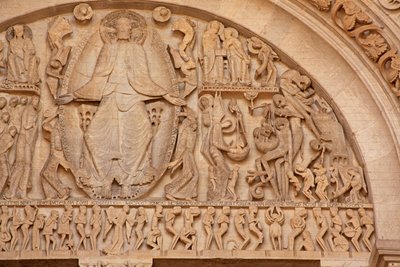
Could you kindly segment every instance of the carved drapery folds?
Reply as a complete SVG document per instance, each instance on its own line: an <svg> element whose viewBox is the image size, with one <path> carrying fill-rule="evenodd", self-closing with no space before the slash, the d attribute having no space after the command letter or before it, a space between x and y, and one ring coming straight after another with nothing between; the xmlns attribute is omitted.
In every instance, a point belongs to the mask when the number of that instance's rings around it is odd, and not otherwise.
<svg viewBox="0 0 400 267"><path fill-rule="evenodd" d="M76 22L65 16L53 17L48 26L47 43L48 58L39 61L33 40L33 30L27 25L13 25L6 33L7 43L0 43L0 174L0 195L10 201L1 205L0 221L0 253L17 254L24 258L40 251L43 257L71 256L75 257L149 254L153 255L173 255L177 251L191 255L212 255L216 250L224 257L249 249L263 256L284 251L289 257L306 250L319 259L323 252L355 252L370 251L374 240L373 210L368 198L368 188L362 166L347 129L311 79L300 70L289 68L267 41L255 36L245 36L236 29L217 20L205 21L196 18L172 14L167 7L158 7L151 13L141 10L99 11L100 21L95 22L94 10L86 4L79 4L72 12ZM392 83L400 86L399 73L388 68L398 61L396 53L387 54L392 47L367 15L351 1L336 2L332 9L334 20L361 45L372 60L381 63ZM49 153L33 162L38 132ZM330 9L331 1L313 1L322 10ZM40 80L45 81L46 94L38 97ZM42 114L39 103L43 98L45 102ZM43 73L37 72L40 61L43 66Z"/></svg>

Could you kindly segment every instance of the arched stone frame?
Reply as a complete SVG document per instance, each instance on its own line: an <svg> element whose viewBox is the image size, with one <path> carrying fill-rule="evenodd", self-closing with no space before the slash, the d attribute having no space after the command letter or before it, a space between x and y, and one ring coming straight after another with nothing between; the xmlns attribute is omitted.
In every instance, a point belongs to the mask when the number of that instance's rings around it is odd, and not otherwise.
<svg viewBox="0 0 400 267"><path fill-rule="evenodd" d="M370 196L374 206L375 213L376 239L380 241L400 240L400 200L396 191L400 186L400 181L397 176L400 172L399 149L400 132L399 119L399 101L390 91L387 84L379 74L377 66L371 63L354 41L333 24L329 15L317 10L307 1L246 1L234 0L229 1L192 2L182 1L145 2L139 1L132 2L122 1L87 1L95 8L143 8L150 9L161 4L170 7L174 13L190 15L194 17L209 18L217 17L223 22L234 26L243 32L254 32L269 42L275 49L288 57L283 59L294 68L298 64L304 72L312 78L314 86L326 92L326 98L343 116L348 128L354 136L354 140L365 165L365 170L369 180ZM48 3L36 3L29 6L14 6L5 2L1 12L0 32L17 23L28 23L47 17L49 12L53 15L69 12L78 1L60 1L48 8ZM387 27L390 35L394 36L399 30L390 19L383 16L376 3L371 8L372 14ZM365 8L365 1L355 1Z"/></svg>

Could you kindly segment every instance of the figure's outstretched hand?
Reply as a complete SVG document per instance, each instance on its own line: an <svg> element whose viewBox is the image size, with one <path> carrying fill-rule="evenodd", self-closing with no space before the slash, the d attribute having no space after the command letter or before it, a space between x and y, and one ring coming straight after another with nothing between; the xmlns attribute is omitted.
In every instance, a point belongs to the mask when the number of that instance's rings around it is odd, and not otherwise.
<svg viewBox="0 0 400 267"><path fill-rule="evenodd" d="M169 102L174 105L179 106L184 106L186 105L186 101L180 98L169 95L171 94L168 94L164 95L164 98Z"/></svg>
<svg viewBox="0 0 400 267"><path fill-rule="evenodd" d="M69 103L73 101L76 98L72 95L74 94L66 94L62 95L58 96L59 97L55 100L56 102L56 104L60 105L64 105Z"/></svg>

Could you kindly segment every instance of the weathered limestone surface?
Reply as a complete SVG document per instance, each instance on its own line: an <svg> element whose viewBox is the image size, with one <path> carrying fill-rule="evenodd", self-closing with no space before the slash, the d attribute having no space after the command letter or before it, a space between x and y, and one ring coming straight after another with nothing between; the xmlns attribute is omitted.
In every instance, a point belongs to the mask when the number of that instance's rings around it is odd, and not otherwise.
<svg viewBox="0 0 400 267"><path fill-rule="evenodd" d="M321 266L386 266L399 262L400 218L399 109L400 75L398 1L335 0L261 1L226 0L222 1L87 1L83 3L71 0L23 1L3 0L0 6L0 260L76 258L81 266L152 266L153 259L164 260L180 258L211 260L215 258L227 259L302 260L318 261Z"/></svg>

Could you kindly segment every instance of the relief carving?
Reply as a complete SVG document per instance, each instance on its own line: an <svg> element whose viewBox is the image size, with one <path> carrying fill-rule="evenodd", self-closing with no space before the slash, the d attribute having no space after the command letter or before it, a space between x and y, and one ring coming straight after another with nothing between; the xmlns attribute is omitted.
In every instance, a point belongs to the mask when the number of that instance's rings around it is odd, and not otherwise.
<svg viewBox="0 0 400 267"><path fill-rule="evenodd" d="M50 91L50 92L55 99L59 96L59 88L61 85L61 81L63 78L63 72L69 58L70 53L72 46L64 46L64 38L71 34L73 30L71 25L67 19L63 17L56 17L54 21L49 25L48 36L48 41L50 46L51 52L51 56L48 64L46 70L47 77L46 82Z"/></svg>
<svg viewBox="0 0 400 267"><path fill-rule="evenodd" d="M372 21L368 14L363 11L353 0L340 0L335 2L335 4L332 9L332 17L336 24L340 22L339 26L343 28L346 31L350 31L355 29L359 25L369 24L373 22ZM339 13L342 13L339 18Z"/></svg>
<svg viewBox="0 0 400 267"><path fill-rule="evenodd" d="M203 133L203 140L201 150L202 153L209 163L209 182L208 199L214 199L216 200L225 198L227 185L231 171L225 160L224 154L222 152L230 149L223 139L223 132L232 125L232 121L225 118L223 103L220 95L216 95L215 98L210 95L203 95L199 100L200 109L202 112L202 125L208 129L205 135Z"/></svg>
<svg viewBox="0 0 400 267"><path fill-rule="evenodd" d="M370 238L375 229L373 219L367 214L365 209L361 208L357 210L360 217L360 222L361 226L365 228L365 232L364 230L363 233L362 240L366 247L369 251L372 251L372 245L370 241Z"/></svg>
<svg viewBox="0 0 400 267"><path fill-rule="evenodd" d="M207 28L204 32L202 37L203 59L203 82L206 84L220 84L225 82L224 80L223 57L225 52L222 47L222 39L224 28L223 24L217 21L212 21L208 23Z"/></svg>
<svg viewBox="0 0 400 267"><path fill-rule="evenodd" d="M58 229L57 233L62 236L61 237L58 249L61 250L67 250L69 246L70 247L73 247L72 241L71 224L71 223L73 219L73 208L71 205L67 205L63 208L65 209L63 213L58 222ZM63 242L66 241L65 243Z"/></svg>
<svg viewBox="0 0 400 267"><path fill-rule="evenodd" d="M208 207L205 214L204 213L203 221L202 221L206 235L205 250L209 250L214 236L213 227L215 220L214 222L214 217L216 212L214 207Z"/></svg>
<svg viewBox="0 0 400 267"><path fill-rule="evenodd" d="M55 250L56 246L56 240L54 237L54 232L57 228L59 215L58 211L52 209L50 215L47 219L43 228L43 234L45 237L45 250L47 255L51 254L50 253L50 244L52 244L51 250ZM69 227L68 230L65 231L69 231ZM69 225L69 220L68 223ZM62 243L61 241L60 244Z"/></svg>
<svg viewBox="0 0 400 267"><path fill-rule="evenodd" d="M73 13L75 18L78 22L87 23L92 19L94 13L93 10L90 5L89 5L85 3L82 3L74 7Z"/></svg>
<svg viewBox="0 0 400 267"><path fill-rule="evenodd" d="M44 227L45 223L45 215L43 214L37 214L37 215L33 224L32 233L32 250L35 251L39 251L41 250L41 246L40 229L41 231Z"/></svg>
<svg viewBox="0 0 400 267"><path fill-rule="evenodd" d="M181 73L183 74L183 78L179 79L178 81L184 82L184 89L181 97L185 97L195 90L197 86L197 75L196 68L195 59L193 55L193 48L195 44L196 36L196 32L195 30L196 24L188 18L181 18L174 22L172 26L172 31L176 31L181 32L184 36L180 43L178 49L171 48L170 46L168 47L174 63L175 68L180 69Z"/></svg>
<svg viewBox="0 0 400 267"><path fill-rule="evenodd" d="M225 249L224 248L223 235L225 235L228 230L229 225L230 221L230 207L223 207L222 210L222 212L217 219L218 228L217 229L214 234L218 249L221 250Z"/></svg>
<svg viewBox="0 0 400 267"><path fill-rule="evenodd" d="M282 226L285 220L285 216L282 210L277 206L273 206L268 208L265 214L265 217L266 223L270 225L269 230L269 234L272 245L273 250L281 250L282 248Z"/></svg>
<svg viewBox="0 0 400 267"><path fill-rule="evenodd" d="M246 213L244 209L239 209L236 213L234 217L234 222L235 228L237 232L242 239L243 240L238 243L235 242L235 244L234 248L237 249L242 250L246 248L250 241L250 237L248 233L246 233L244 227L246 222L245 215L246 217Z"/></svg>
<svg viewBox="0 0 400 267"><path fill-rule="evenodd" d="M263 243L264 238L262 230L263 230L259 220L257 217L258 213L258 208L255 206L250 206L249 209L249 219L248 217L249 223L249 228L250 232L257 236L257 240L256 244L254 248L254 249L258 249L256 248Z"/></svg>
<svg viewBox="0 0 400 267"><path fill-rule="evenodd" d="M135 247L136 250L138 250L144 241L143 227L148 221L147 215L145 210L143 207L139 207L138 212L137 210L136 216L134 222L135 225L136 223L136 226L134 230L137 237L137 240L134 247Z"/></svg>
<svg viewBox="0 0 400 267"><path fill-rule="evenodd" d="M399 8L400 8L400 1L398 0L379 0L379 3L385 8L389 10L395 10Z"/></svg>
<svg viewBox="0 0 400 267"><path fill-rule="evenodd" d="M92 208L92 215L90 221L91 230L90 233L90 238L91 246L92 250L97 250L98 248L97 243L98 235L99 235L102 228L102 211L100 207L101 206L95 205Z"/></svg>
<svg viewBox="0 0 400 267"><path fill-rule="evenodd" d="M161 232L159 226L159 222L163 217L163 207L159 205L156 205L155 211L152 218L151 225L151 230L148 235L147 238L147 245L151 247L154 250L162 250L163 241ZM138 246L137 249L139 248Z"/></svg>
<svg viewBox="0 0 400 267"><path fill-rule="evenodd" d="M96 101L100 102L97 110L85 132L84 139L87 151L84 158L84 169L91 175L85 183L89 188L84 187L88 193L93 192L99 197L108 198L117 195L123 198L134 197L142 194L151 188L161 176L165 169L155 168L152 163L155 159L150 145L154 139L150 120L147 113L145 101L156 99L164 99L172 105L184 105L185 101L175 95L168 86L168 80L164 82L164 87L154 82L149 70L148 53L144 46L148 49L147 39L156 37L149 36L144 18L138 14L130 11L118 11L109 14L102 21L99 31L102 48L97 57L97 62L92 77L87 83L68 94L59 97L59 103L66 104L72 101ZM113 189L112 185L115 180L119 187ZM124 127L116 127L116 125L124 125ZM107 68L111 64L114 68Z"/></svg>
<svg viewBox="0 0 400 267"><path fill-rule="evenodd" d="M343 231L344 235L351 239L351 241L356 251L360 252L362 250L361 249L359 241L360 236L361 238L362 230L359 218L357 218L357 216L354 212L353 210L349 209L347 210L346 211L346 215L348 219L345 223Z"/></svg>
<svg viewBox="0 0 400 267"><path fill-rule="evenodd" d="M294 214L294 215L290 220L290 225L292 229L292 231L289 237L288 246L288 250L292 250L292 252L295 248L295 243L296 237L297 237L301 234L302 234L306 227L307 210L303 208L296 208ZM307 240L308 238L308 233L306 233L305 236L303 234L303 242Z"/></svg>
<svg viewBox="0 0 400 267"><path fill-rule="evenodd" d="M31 29L26 25L14 25L7 30L6 38L9 43L8 55L7 58L7 82L14 85L17 89L20 85L23 89L23 84L30 86L35 86L40 83L38 71L39 58L36 55L36 50L32 40L33 35Z"/></svg>
<svg viewBox="0 0 400 267"><path fill-rule="evenodd" d="M79 212L75 218L74 222L76 226L76 229L77 231L80 236L79 242L75 248L77 250L79 250L82 244L85 250L87 249L86 240L86 238L89 236L86 234L85 227L87 223L87 210L86 206L80 206L79 208Z"/></svg>
<svg viewBox="0 0 400 267"><path fill-rule="evenodd" d="M162 23L169 21L171 17L171 13L170 9L167 8L163 6L158 6L160 7L157 7L153 10L152 15L153 19L157 22Z"/></svg>
<svg viewBox="0 0 400 267"><path fill-rule="evenodd" d="M332 3L331 2L333 1L329 0L310 0L311 3L320 10L323 11L328 11L330 8Z"/></svg>
<svg viewBox="0 0 400 267"><path fill-rule="evenodd" d="M180 167L180 173L174 177L170 183L165 186L166 198L173 200L180 199L193 200L197 198L198 183L199 175L196 162L194 157L197 135L197 117L193 110L185 108L178 116L183 118L183 120L179 127L178 139L174 159L169 165L172 175Z"/></svg>
<svg viewBox="0 0 400 267"><path fill-rule="evenodd" d="M319 228L318 232L316 236L316 241L323 251L328 251L328 248L324 239L324 237L326 234L329 228L328 222L326 217L322 214L322 212L321 208L314 208L313 211L314 217L316 221Z"/></svg>
<svg viewBox="0 0 400 267"><path fill-rule="evenodd" d="M4 43L0 41L0 69L2 69L6 68L6 62L4 50Z"/></svg>
<svg viewBox="0 0 400 267"><path fill-rule="evenodd" d="M47 199L54 198L65 199L69 197L71 189L67 186L60 180L58 176L58 170L61 165L64 169L68 170L72 168L70 164L67 160L65 156L65 152L63 148L63 141L61 133L61 126L59 120L60 115L64 110L62 106L59 106L57 110L52 114L50 110L46 111L44 114L44 119L42 123L42 127L44 131L48 133L47 137L50 142L50 150L48 158L41 172L42 182L45 194Z"/></svg>
<svg viewBox="0 0 400 267"><path fill-rule="evenodd" d="M106 231L106 235L111 228L114 228L113 236L112 237L112 242L108 246L104 248L104 252L108 255L117 255L122 253L122 249L125 239L124 228L129 210L129 206L124 205L122 210L110 209L111 207L106 210L107 216L106 225L107 223L106 229L110 229Z"/></svg>
<svg viewBox="0 0 400 267"><path fill-rule="evenodd" d="M194 218L200 215L200 209L197 207L190 207L184 211L184 227L180 234L180 240L184 242L185 244L185 248L186 250L190 248L195 251L197 250L197 241L198 237L196 236L197 232L193 227Z"/></svg>
<svg viewBox="0 0 400 267"><path fill-rule="evenodd" d="M320 259L327 252L371 252L374 235L373 210L368 198L368 189L361 162L340 117L320 94L309 77L285 65L284 56L274 51L266 40L248 34L244 35L230 25L215 20L207 22L188 16L173 15L167 7L156 7L153 12L118 10L107 14L100 20L92 19L94 11L88 4L79 4L71 11L77 21L70 23L66 17L54 17L48 27L46 52L50 58L44 73L51 100L30 95L39 92L38 60L30 26L17 24L7 31L8 48L0 46L0 68L6 66L6 76L0 91L0 193L3 199L0 216L0 257L13 253L24 258L34 252L42 257L96 258L93 262L79 263L83 266L140 266L135 262L97 258L107 256L151 255L155 257L186 254L206 256L213 253L240 255L246 250L280 256L282 252L293 256L292 251L309 251L312 259ZM397 92L400 87L397 53L365 12L351 1L335 1L332 11L335 22L357 41L371 59L377 61ZM43 161L34 150L39 131L50 144L47 160ZM329 10L333 1L310 1L321 10ZM36 169L41 170L40 177L31 177ZM1 57L3 51L9 51L5 61ZM39 103L45 110L41 119ZM263 236L268 227L269 238ZM107 12L101 9L96 16ZM31 181L42 181L40 186Z"/></svg>
<svg viewBox="0 0 400 267"><path fill-rule="evenodd" d="M27 191L32 187L31 176L32 163L35 146L38 133L38 124L39 102L40 101L38 96L33 96L23 110L19 127L18 139L16 140L15 161L11 170L10 184L8 192L5 195L6 198L27 198ZM11 114L15 116L15 113Z"/></svg>
<svg viewBox="0 0 400 267"><path fill-rule="evenodd" d="M246 41L248 41L248 47L250 52L257 55L257 57L260 62L260 66L256 69L255 74L255 79L260 79L261 86L276 86L277 82L277 70L275 65L273 61L279 59L276 53L266 44L256 37L252 37Z"/></svg>

